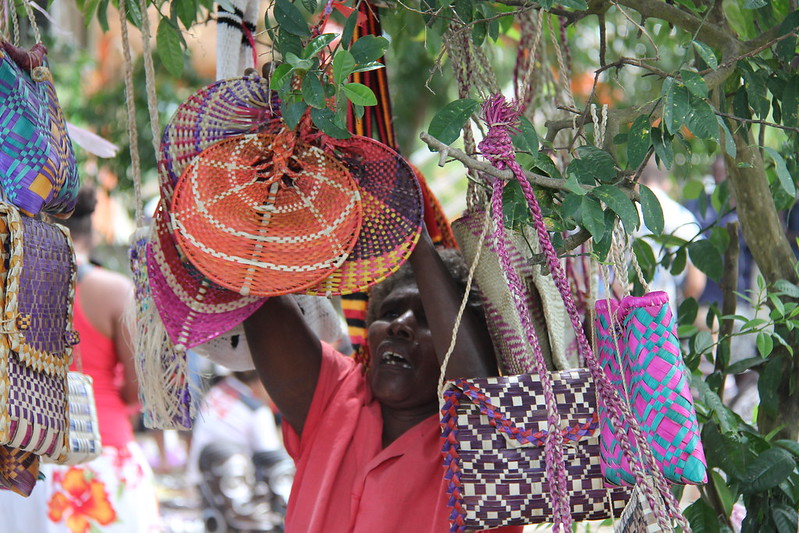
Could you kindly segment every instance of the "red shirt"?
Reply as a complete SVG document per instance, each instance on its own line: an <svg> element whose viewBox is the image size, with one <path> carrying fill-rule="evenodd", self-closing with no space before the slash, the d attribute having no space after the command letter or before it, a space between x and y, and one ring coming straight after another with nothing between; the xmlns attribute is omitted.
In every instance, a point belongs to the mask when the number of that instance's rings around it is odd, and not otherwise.
<svg viewBox="0 0 799 533"><path fill-rule="evenodd" d="M379 403L373 399L360 367L351 359L341 355L328 345L323 343L323 357L318 382L301 439L287 423L283 424L285 447L294 459L297 468L286 519L285 533L366 533L402 531L413 533L443 533L449 531L446 485L442 466L439 419L437 414L416 425L383 450L381 441L382 421ZM502 531L522 533L522 526Z"/></svg>

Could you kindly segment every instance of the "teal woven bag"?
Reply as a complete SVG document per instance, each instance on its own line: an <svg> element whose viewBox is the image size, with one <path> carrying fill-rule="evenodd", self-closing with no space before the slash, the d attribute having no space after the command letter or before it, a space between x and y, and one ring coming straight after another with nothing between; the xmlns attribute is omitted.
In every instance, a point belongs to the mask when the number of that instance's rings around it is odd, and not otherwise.
<svg viewBox="0 0 799 533"><path fill-rule="evenodd" d="M41 211L55 215L72 213L80 185L73 147L66 129L66 123L56 95L51 74L46 62L46 48L39 42L29 51L18 48L0 38L0 186L6 200L28 215L33 216Z"/></svg>

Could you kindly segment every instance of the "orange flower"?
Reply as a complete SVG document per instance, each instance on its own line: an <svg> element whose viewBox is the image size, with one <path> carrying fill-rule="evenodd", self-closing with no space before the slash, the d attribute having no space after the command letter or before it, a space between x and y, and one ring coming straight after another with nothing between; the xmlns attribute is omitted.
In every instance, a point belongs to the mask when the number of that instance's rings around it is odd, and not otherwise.
<svg viewBox="0 0 799 533"><path fill-rule="evenodd" d="M116 514L109 500L103 483L93 478L90 472L77 467L71 467L63 477L61 484L63 492L59 491L55 492L48 503L48 518L54 522L61 522L66 516L66 525L72 533L85 533L89 532L94 522L105 526L116 520Z"/></svg>

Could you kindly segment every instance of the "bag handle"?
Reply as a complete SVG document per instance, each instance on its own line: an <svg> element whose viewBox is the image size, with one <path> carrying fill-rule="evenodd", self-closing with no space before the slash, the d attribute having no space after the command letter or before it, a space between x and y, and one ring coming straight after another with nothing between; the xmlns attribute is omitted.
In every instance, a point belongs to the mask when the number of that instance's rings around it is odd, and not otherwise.
<svg viewBox="0 0 799 533"><path fill-rule="evenodd" d="M680 512L678 503L669 488L652 454L648 443L630 409L629 405L623 402L596 359L585 334L562 266L552 244L544 222L541 210L531 186L522 169L516 161L509 131L514 129L520 115L519 106L506 102L502 94L495 94L484 103L483 111L489 130L479 148L497 169L510 168L519 182L533 217L535 228L551 274L563 300L577 338L579 351L595 381L599 398L608 408L611 420L615 425L617 436L624 452L629 459L637 482L642 486L650 503L657 513L659 522L664 529L671 529L669 520L656 500L644 478L641 461L631 448L621 423L622 418L626 420L635 438L635 442L655 480L660 493L666 500L674 516L684 531L691 531L690 525ZM492 203L496 218L501 221L501 199L502 183L494 179L494 197ZM513 287L514 270L506 270L514 299L521 299L520 282ZM561 506L560 514L564 524L571 524L571 518L567 508ZM499 238L497 246L500 257L504 249L504 242ZM536 353L535 365L541 373L541 365ZM499 236L504 225L494 230ZM528 337L534 337L535 333L528 330ZM550 433L555 438L559 432ZM556 485L560 485L560 480L556 478Z"/></svg>

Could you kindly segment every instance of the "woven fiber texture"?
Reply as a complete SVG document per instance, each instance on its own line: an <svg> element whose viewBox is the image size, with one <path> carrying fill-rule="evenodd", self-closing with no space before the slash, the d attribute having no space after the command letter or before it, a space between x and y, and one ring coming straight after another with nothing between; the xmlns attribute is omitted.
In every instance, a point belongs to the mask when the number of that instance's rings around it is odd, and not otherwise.
<svg viewBox="0 0 799 533"><path fill-rule="evenodd" d="M0 182L6 199L31 216L43 211L53 214L71 212L75 204L80 183L72 144L66 130L66 124L56 94L51 74L45 60L46 49L40 43L32 49L30 57L37 59L29 72L23 69L12 59L13 47L0 37L0 136Z"/></svg>
<svg viewBox="0 0 799 533"><path fill-rule="evenodd" d="M547 435L548 421L540 377L529 374L450 381L444 394L441 423L444 460L452 504L451 531L491 528L503 525L521 525L551 521L553 515L550 481L546 474L544 445ZM625 489L605 489L599 462L599 426L597 418L597 400L592 378L586 369L550 373L561 419L568 492L571 514L574 520L597 520L620 515L629 495Z"/></svg>
<svg viewBox="0 0 799 533"><path fill-rule="evenodd" d="M600 354L606 374L621 391L625 391L635 416L651 447L653 455L666 478L673 483L701 484L707 481L706 465L698 423L689 386L687 370L682 359L674 318L665 291L656 291L641 297L626 296L618 306L618 317L612 318L613 307L597 301L597 328L599 332ZM607 478L614 483L636 483L628 462L620 458L619 446L613 437L613 427L603 433L604 468ZM619 326L617 332L610 328L611 320Z"/></svg>
<svg viewBox="0 0 799 533"><path fill-rule="evenodd" d="M26 497L30 495L38 479L40 461L39 456L33 453L5 446L0 445L0 489L10 490L22 496Z"/></svg>
<svg viewBox="0 0 799 533"><path fill-rule="evenodd" d="M168 205L171 200L173 189L186 166L201 152L216 142L232 136L263 131L277 132L282 125L278 115L279 105L270 92L267 79L254 74L246 76L218 81L200 89L179 106L164 130L161 142L162 166L160 173L162 198L166 199Z"/></svg>
<svg viewBox="0 0 799 533"><path fill-rule="evenodd" d="M186 168L176 188L171 209L172 221L178 245L194 265L209 278L220 285L243 295L271 296L302 291L317 284L340 266L355 246L362 223L361 201L357 185L344 165L319 149L298 141L292 132L285 130L276 136L265 134L246 135L220 141L204 151Z"/></svg>
<svg viewBox="0 0 799 533"><path fill-rule="evenodd" d="M328 144L334 148L333 153L351 173L359 188L363 213L363 225L354 247L344 263L319 284L306 290L310 295L336 295L360 292L385 279L402 265L410 255L421 233L423 221L422 192L413 170L403 157L387 146L373 139L357 136L344 140L329 139Z"/></svg>
<svg viewBox="0 0 799 533"><path fill-rule="evenodd" d="M157 241L154 227L139 227L132 236L129 256L135 291L136 312L135 319L135 367L138 380L144 424L148 427L160 429L191 429L194 406L191 395L187 356L185 350L176 350L165 328L153 299L150 280L151 267L147 262L147 251L149 243Z"/></svg>
<svg viewBox="0 0 799 533"><path fill-rule="evenodd" d="M153 232L146 251L147 270L152 298L171 341L180 350L193 348L229 331L255 312L263 302L262 298L251 296L246 297L218 285L210 280L183 256L177 246L169 229L168 214L162 203L157 209L153 223Z"/></svg>
<svg viewBox="0 0 799 533"><path fill-rule="evenodd" d="M640 487L636 486L632 491L630 499L627 504L619 519L614 525L614 533L662 533L655 514L641 491Z"/></svg>
<svg viewBox="0 0 799 533"><path fill-rule="evenodd" d="M99 456L102 450L101 436L99 430L93 385L93 381L90 375L72 371L68 373L68 412L69 428L67 434L67 440L64 452L55 462L62 464L76 465L90 461Z"/></svg>
<svg viewBox="0 0 799 533"><path fill-rule="evenodd" d="M4 383L0 390L0 443L55 459L60 456L66 440L67 422L67 369L71 362L72 346L79 341L72 324L76 277L74 254L68 232L63 227L24 217L10 204L0 203L0 234L6 259L2 273L4 330L0 338L0 379Z"/></svg>

